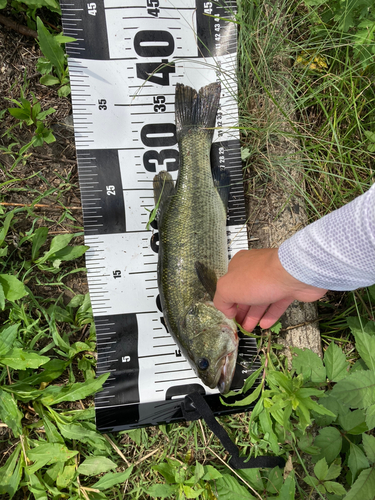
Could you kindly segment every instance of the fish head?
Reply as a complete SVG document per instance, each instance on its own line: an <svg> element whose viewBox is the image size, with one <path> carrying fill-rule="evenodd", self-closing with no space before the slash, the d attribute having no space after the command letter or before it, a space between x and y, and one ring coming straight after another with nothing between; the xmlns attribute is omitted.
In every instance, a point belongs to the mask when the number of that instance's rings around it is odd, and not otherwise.
<svg viewBox="0 0 375 500"><path fill-rule="evenodd" d="M208 387L213 388L217 387L222 394L229 392L235 369L238 350L238 342L237 327L234 321L229 319L222 313L216 309L212 302L197 302L188 312L183 323L183 334L185 339L188 339L185 345L188 356L198 376Z"/></svg>

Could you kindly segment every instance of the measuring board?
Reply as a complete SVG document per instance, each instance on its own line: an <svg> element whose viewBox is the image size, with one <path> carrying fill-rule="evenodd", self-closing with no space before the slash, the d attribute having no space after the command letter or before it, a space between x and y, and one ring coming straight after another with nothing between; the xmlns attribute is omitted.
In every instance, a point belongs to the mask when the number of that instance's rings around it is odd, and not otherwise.
<svg viewBox="0 0 375 500"><path fill-rule="evenodd" d="M97 428L102 431L127 429L183 419L180 404L186 394L196 389L202 393L216 414L233 412L220 403L218 392L203 385L164 326L158 297L157 276L158 232L146 229L150 210L154 207L152 183L154 174L167 169L176 180L179 164L174 111L175 86L178 81L196 89L219 80L222 90L212 149L212 162L230 171L231 181L227 225L229 257L248 247L236 99L237 24L233 22L236 9L236 0L203 1L199 0L103 0L94 2L78 0L61 0L63 32L77 41L67 44L72 95L74 125L86 244L90 247L86 254L88 282L97 335L98 355L97 374L110 373L102 391L95 398ZM256 344L253 339L241 337L238 363L232 388L240 388L245 378L258 366L255 360Z"/></svg>

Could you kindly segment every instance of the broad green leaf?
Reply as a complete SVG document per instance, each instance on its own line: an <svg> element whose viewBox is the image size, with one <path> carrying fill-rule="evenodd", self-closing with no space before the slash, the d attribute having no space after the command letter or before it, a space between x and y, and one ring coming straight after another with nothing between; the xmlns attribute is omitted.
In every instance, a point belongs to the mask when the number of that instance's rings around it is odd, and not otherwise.
<svg viewBox="0 0 375 500"><path fill-rule="evenodd" d="M47 238L48 234L48 228L46 227L39 227L35 232L32 241L32 261L33 261L38 257L40 248L45 242Z"/></svg>
<svg viewBox="0 0 375 500"><path fill-rule="evenodd" d="M364 331L353 331L355 338L356 342L355 346L359 354L366 364L369 369L375 371L375 336L369 334Z"/></svg>
<svg viewBox="0 0 375 500"><path fill-rule="evenodd" d="M261 474L260 473L260 469L254 469L256 468L252 469L243 469L239 470L239 474L252 486L257 490L263 491L265 488L264 482Z"/></svg>
<svg viewBox="0 0 375 500"><path fill-rule="evenodd" d="M47 59L43 57L40 57L37 62L36 66L36 70L42 74L43 75L44 75L51 72L53 68L53 66L51 62Z"/></svg>
<svg viewBox="0 0 375 500"><path fill-rule="evenodd" d="M29 473L32 474L45 465L50 464L57 462L64 462L78 454L78 451L69 450L67 447L59 443L48 443L42 444L34 448L27 451L27 458L35 463L29 467Z"/></svg>
<svg viewBox="0 0 375 500"><path fill-rule="evenodd" d="M254 387L255 384L258 380L264 368L262 366L258 369L247 378L242 389L241 390L242 393L245 393ZM237 394L234 391L233 394Z"/></svg>
<svg viewBox="0 0 375 500"><path fill-rule="evenodd" d="M312 351L308 349L303 350L298 348L292 348L292 352L298 356L293 356L292 364L297 374L302 373L305 381L309 381L310 380L315 383L322 383L326 382L326 370L321 359L317 354Z"/></svg>
<svg viewBox="0 0 375 500"><path fill-rule="evenodd" d="M248 489L241 485L237 479L232 476L228 474L223 474L221 478L219 478L215 481L216 485L216 490L218 494L218 498L221 500L252 500L256 498L248 491Z"/></svg>
<svg viewBox="0 0 375 500"><path fill-rule="evenodd" d="M43 263L52 256L52 255L66 247L70 242L76 235L74 234L62 234L54 237L51 242L50 248L47 252L46 251L42 257L36 260L36 263Z"/></svg>
<svg viewBox="0 0 375 500"><path fill-rule="evenodd" d="M68 36L66 36L62 33L58 33L60 34L55 35L55 40L59 42L60 43L68 43L76 41L76 39L72 37Z"/></svg>
<svg viewBox="0 0 375 500"><path fill-rule="evenodd" d="M24 384L21 382L14 383L16 384L2 386L2 389L7 392L15 394L16 398L21 401L26 402L30 401L32 399L36 399L43 393L32 386L28 384Z"/></svg>
<svg viewBox="0 0 375 500"><path fill-rule="evenodd" d="M56 112L56 110L54 108L50 107L50 108L46 110L39 113L37 117L39 121L40 120L45 120L45 119L47 116L52 114Z"/></svg>
<svg viewBox="0 0 375 500"><path fill-rule="evenodd" d="M375 484L375 469L372 467L363 471L362 471L350 490L347 494L342 500L374 500Z"/></svg>
<svg viewBox="0 0 375 500"><path fill-rule="evenodd" d="M198 498L199 496L204 490L201 488L194 489L189 486L185 484L183 484L182 488L185 495L187 499L191 499Z"/></svg>
<svg viewBox="0 0 375 500"><path fill-rule="evenodd" d="M57 421L57 425L62 435L67 439L75 440L86 443L90 444L96 448L103 448L103 444L106 443L105 438L100 434L96 431L88 429L79 423L67 423L67 424Z"/></svg>
<svg viewBox="0 0 375 500"><path fill-rule="evenodd" d="M117 464L112 461L104 456L92 456L85 459L79 466L77 470L78 473L83 475L90 476L94 476L108 471L112 469L117 469Z"/></svg>
<svg viewBox="0 0 375 500"><path fill-rule="evenodd" d="M175 472L176 468L165 462L161 462L160 464L154 465L152 466L153 470L155 470L161 474L168 483L174 483L175 481Z"/></svg>
<svg viewBox="0 0 375 500"><path fill-rule="evenodd" d="M29 489L31 493L33 493L35 500L48 500L47 492L44 486L40 480L35 474L30 472L30 468L27 475L29 475L28 480L28 489Z"/></svg>
<svg viewBox="0 0 375 500"><path fill-rule="evenodd" d="M322 459L318 461L314 467L314 472L316 476L320 481L324 481L327 475L328 471L328 465L326 459L323 457Z"/></svg>
<svg viewBox="0 0 375 500"><path fill-rule="evenodd" d="M281 321L278 320L275 324L270 327L270 331L276 334L279 334L282 328L282 324Z"/></svg>
<svg viewBox="0 0 375 500"><path fill-rule="evenodd" d="M144 492L151 496L153 498L171 498L174 493L176 493L179 488L179 485L158 484L154 484L149 488L143 488Z"/></svg>
<svg viewBox="0 0 375 500"><path fill-rule="evenodd" d="M66 97L71 93L71 89L70 85L66 84L68 85L63 85L63 86L59 88L57 92L59 97Z"/></svg>
<svg viewBox="0 0 375 500"><path fill-rule="evenodd" d="M10 496L11 499L17 490L19 482L21 478L21 467L20 469L21 462L19 458L21 448L20 442L7 460L4 466L0 468L0 495L5 495L7 492Z"/></svg>
<svg viewBox="0 0 375 500"><path fill-rule="evenodd" d="M315 421L319 427L326 427L335 421L340 413L345 414L351 410L346 407L329 393L326 393L327 397L319 398L318 403L323 406L332 412L336 416L334 417L326 415L321 415L317 414L314 416Z"/></svg>
<svg viewBox="0 0 375 500"><path fill-rule="evenodd" d="M60 80L62 77L64 72L65 56L64 52L60 44L56 41L54 36L50 34L43 24L39 17L37 17L37 24L38 38L41 50L43 54L53 65L55 69Z"/></svg>
<svg viewBox="0 0 375 500"><path fill-rule="evenodd" d="M3 289L4 293L6 299L12 301L18 300L28 294L27 290L23 283L19 279L12 275L0 274L0 283Z"/></svg>
<svg viewBox="0 0 375 500"><path fill-rule="evenodd" d="M335 342L331 342L329 346L326 350L324 354L324 363L326 368L328 380L336 382L344 378L348 375L348 371L349 365L343 352L340 347L335 344Z"/></svg>
<svg viewBox="0 0 375 500"><path fill-rule="evenodd" d="M43 414L43 422L46 435L48 442L53 443L59 443L64 445L65 443L63 438L61 435L58 431L56 427L47 416L48 415ZM37 410L39 414L42 412Z"/></svg>
<svg viewBox="0 0 375 500"><path fill-rule="evenodd" d="M65 401L75 401L81 399L85 399L86 397L95 393L102 388L102 386L110 374L108 373L100 375L97 379L91 379L82 383L76 383L70 386L66 386L62 388L58 387L59 391L54 392L52 388L57 386L49 386L44 392L45 395L41 397L40 401L47 406L53 405Z"/></svg>
<svg viewBox="0 0 375 500"><path fill-rule="evenodd" d="M279 494L274 500L295 500L295 490L296 488L294 476L291 474L285 479L284 483L281 488Z"/></svg>
<svg viewBox="0 0 375 500"><path fill-rule="evenodd" d="M52 259L58 259L62 261L68 261L76 259L83 255L89 248L90 247L86 246L80 245L82 246L68 246L57 252L52 256Z"/></svg>
<svg viewBox="0 0 375 500"><path fill-rule="evenodd" d="M202 479L205 481L207 481L217 479L222 476L222 473L221 473L214 467L210 465L205 465L204 467L205 473Z"/></svg>
<svg viewBox="0 0 375 500"><path fill-rule="evenodd" d="M32 123L32 119L31 121L30 115L27 111L21 108L9 108L8 110L11 115L19 120L29 122L26 124L31 125Z"/></svg>
<svg viewBox="0 0 375 500"><path fill-rule="evenodd" d="M375 464L375 437L371 435L367 434L363 434L363 444L366 455L368 459L371 464Z"/></svg>
<svg viewBox="0 0 375 500"><path fill-rule="evenodd" d="M350 451L348 461L348 465L352 473L353 482L356 478L358 472L369 467L369 463L365 455L361 449L356 445L350 442Z"/></svg>
<svg viewBox="0 0 375 500"><path fill-rule="evenodd" d="M53 12L55 12L61 15L61 10L59 4L56 0L25 0L22 2L27 5L36 9L37 8L46 7Z"/></svg>
<svg viewBox="0 0 375 500"><path fill-rule="evenodd" d="M331 394L340 401L341 401L346 405L352 408L365 408L375 403L375 372L371 371L362 371L349 374L346 378L338 382L334 387Z"/></svg>
<svg viewBox="0 0 375 500"><path fill-rule="evenodd" d="M74 478L76 474L76 469L75 465L65 465L65 466L61 474L58 474L56 481L56 484L57 488L62 489L66 488L70 485Z"/></svg>
<svg viewBox="0 0 375 500"><path fill-rule="evenodd" d="M315 477L309 475L304 478L303 479L304 482L313 488L314 488L319 484L319 480Z"/></svg>
<svg viewBox="0 0 375 500"><path fill-rule="evenodd" d="M10 351L15 340L16 339L19 326L19 323L6 327L3 327L0 332L0 356L4 355Z"/></svg>
<svg viewBox="0 0 375 500"><path fill-rule="evenodd" d="M342 438L341 434L337 428L331 427L327 427L319 430L319 434L314 441L314 445L319 447L321 449L321 453L317 455L315 459L320 460L324 456L329 464L338 456L341 450L342 446Z"/></svg>
<svg viewBox="0 0 375 500"><path fill-rule="evenodd" d="M134 467L130 466L127 470L123 472L113 473L108 473L101 477L98 482L97 482L91 487L98 489L102 491L112 487L113 486L120 483L124 483L128 479Z"/></svg>
<svg viewBox="0 0 375 500"><path fill-rule="evenodd" d="M43 85L50 86L55 85L60 83L60 79L50 74L44 74L40 79L40 83Z"/></svg>
<svg viewBox="0 0 375 500"><path fill-rule="evenodd" d="M55 483L56 482L59 475L63 473L64 467L64 462L56 462L47 468L44 478L45 481L49 480L49 484Z"/></svg>
<svg viewBox="0 0 375 500"><path fill-rule="evenodd" d="M340 484L336 482L330 481L325 481L324 484L325 487L328 492L341 496L346 494L346 491L344 487Z"/></svg>
<svg viewBox="0 0 375 500"><path fill-rule="evenodd" d="M263 439L269 442L272 450L276 455L279 454L279 450L278 439L273 429L272 421L269 410L266 408L259 414L259 421L262 427L264 434L268 436L263 438Z"/></svg>
<svg viewBox="0 0 375 500"><path fill-rule="evenodd" d="M338 422L348 434L357 435L361 434L369 429L366 424L366 416L364 410L360 409L348 412L346 415L339 417Z"/></svg>
<svg viewBox="0 0 375 500"><path fill-rule="evenodd" d="M350 373L354 373L356 371L367 371L368 368L367 367L364 361L360 358L354 363L354 364L351 368Z"/></svg>
<svg viewBox="0 0 375 500"><path fill-rule="evenodd" d="M4 9L7 5L7 0L0 0L0 9Z"/></svg>
<svg viewBox="0 0 375 500"><path fill-rule="evenodd" d="M342 468L340 464L333 462L330 466L326 475L325 480L328 481L330 480L335 479L340 475L341 471Z"/></svg>
<svg viewBox="0 0 375 500"><path fill-rule="evenodd" d="M279 467L275 467L268 473L268 477L269 478L265 479L266 485L266 491L272 494L274 494L278 493L283 483L283 476L282 471Z"/></svg>
<svg viewBox="0 0 375 500"><path fill-rule="evenodd" d="M6 424L12 431L15 437L18 437L22 432L22 426L21 421L23 417L23 413L19 410L17 404L12 395L4 391L0 387L0 420Z"/></svg>
<svg viewBox="0 0 375 500"><path fill-rule="evenodd" d="M368 321L365 326L364 329L364 331L368 334L372 336L375 336L375 321ZM375 22L374 25L375 27Z"/></svg>
<svg viewBox="0 0 375 500"><path fill-rule="evenodd" d="M22 380L22 384L38 385L44 382L50 382L58 378L64 371L69 364L69 362L58 359L51 359L41 367L44 369L40 373L36 373ZM17 383L15 384L17 388Z"/></svg>
<svg viewBox="0 0 375 500"><path fill-rule="evenodd" d="M41 356L34 352L27 352L19 348L12 348L6 355L0 356L0 363L10 367L14 369L23 370L30 368L37 368L42 365L48 362L50 358L45 356Z"/></svg>

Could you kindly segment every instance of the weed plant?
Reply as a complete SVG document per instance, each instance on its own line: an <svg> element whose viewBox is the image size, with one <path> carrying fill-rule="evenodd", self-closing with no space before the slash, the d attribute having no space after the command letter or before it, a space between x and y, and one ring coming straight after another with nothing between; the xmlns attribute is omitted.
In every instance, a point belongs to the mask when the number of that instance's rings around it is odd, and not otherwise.
<svg viewBox="0 0 375 500"><path fill-rule="evenodd" d="M288 460L285 470L231 470L221 446L201 421L102 435L95 430L92 396L103 385L107 375L95 378L95 332L88 294L73 295L65 279L82 269L75 264L87 247L72 244L75 234L52 235L33 206L47 193L38 193L30 207L0 212L0 451L0 494L2 498L59 499L98 499L194 498L228 500L235 498L292 500L320 498L331 500L373 500L375 488L375 392L375 287L339 296L332 294L322 309L324 359L309 351L293 350L292 367L278 353L277 335L265 332L257 339L262 366L247 382L243 392L244 401L256 403L253 413L222 417L222 423L245 456L280 454ZM293 179L287 172L290 165L299 170L304 182L293 184L295 193L304 197L310 221L342 205L367 189L373 181L375 135L373 65L373 6L365 0L328 2L315 0L277 6L273 3L240 0L237 20L239 24L239 99L243 152L254 180L264 184L281 174ZM38 62L45 83L65 88L67 74L58 45L65 40L49 33L37 20L38 8L60 12L54 0L38 0L24 4L12 1L12 9L26 16L31 27L39 29L41 51L44 39L55 49ZM298 146L296 156L277 159L278 172L265 158L269 139L280 134ZM35 102L18 100L12 114L27 127L38 128L38 121L49 130L41 107ZM288 122L287 130L271 120L266 107L262 110L255 103L265 103L281 85L287 92L287 100L272 102ZM3 190L16 181L10 168L2 186ZM14 163L26 161L24 151L13 157ZM22 149L15 134L11 151ZM67 209L63 211L73 225L78 225ZM280 73L280 62L289 69ZM69 189L69 178L65 178L64 189ZM48 193L56 190L46 182ZM10 8L4 0L0 8Z"/></svg>

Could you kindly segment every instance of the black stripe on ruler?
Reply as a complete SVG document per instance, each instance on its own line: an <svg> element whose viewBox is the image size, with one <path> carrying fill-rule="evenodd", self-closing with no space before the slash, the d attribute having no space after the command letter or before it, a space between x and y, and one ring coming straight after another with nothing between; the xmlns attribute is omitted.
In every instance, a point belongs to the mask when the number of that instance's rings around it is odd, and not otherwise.
<svg viewBox="0 0 375 500"><path fill-rule="evenodd" d="M122 183L120 169L118 154L118 150L91 150L77 150L79 177L83 210L84 226L86 235L92 235L122 233L126 232L126 222Z"/></svg>
<svg viewBox="0 0 375 500"><path fill-rule="evenodd" d="M197 37L198 43L198 53L200 57L214 57L228 54L235 53L237 49L237 24L231 21L237 10L236 2L231 0L221 0L213 2L204 2L200 0L196 0ZM216 18L211 16L217 16Z"/></svg>
<svg viewBox="0 0 375 500"><path fill-rule="evenodd" d="M107 373L111 374L104 385L102 391L98 393L95 399L95 404L97 408L116 405L135 403L139 402L138 377L139 372L138 355L138 325L135 312L134 314L125 314L102 316L95 318L95 322L97 338L98 356L98 363L97 374Z"/></svg>
<svg viewBox="0 0 375 500"><path fill-rule="evenodd" d="M76 45L69 43L66 44L66 50L69 56L78 58L104 60L109 59L109 47L105 17L104 0L95 0L95 3L85 0L74 0L74 3L69 0L60 0L60 4L62 11L62 22L64 34L79 39L79 43Z"/></svg>
<svg viewBox="0 0 375 500"><path fill-rule="evenodd" d="M244 201L243 180L243 173L239 139L228 141L216 142L212 145L211 154L211 162L213 166L225 166L225 168L230 175L231 188L230 190L228 203L227 222L228 226L245 224L247 219Z"/></svg>

